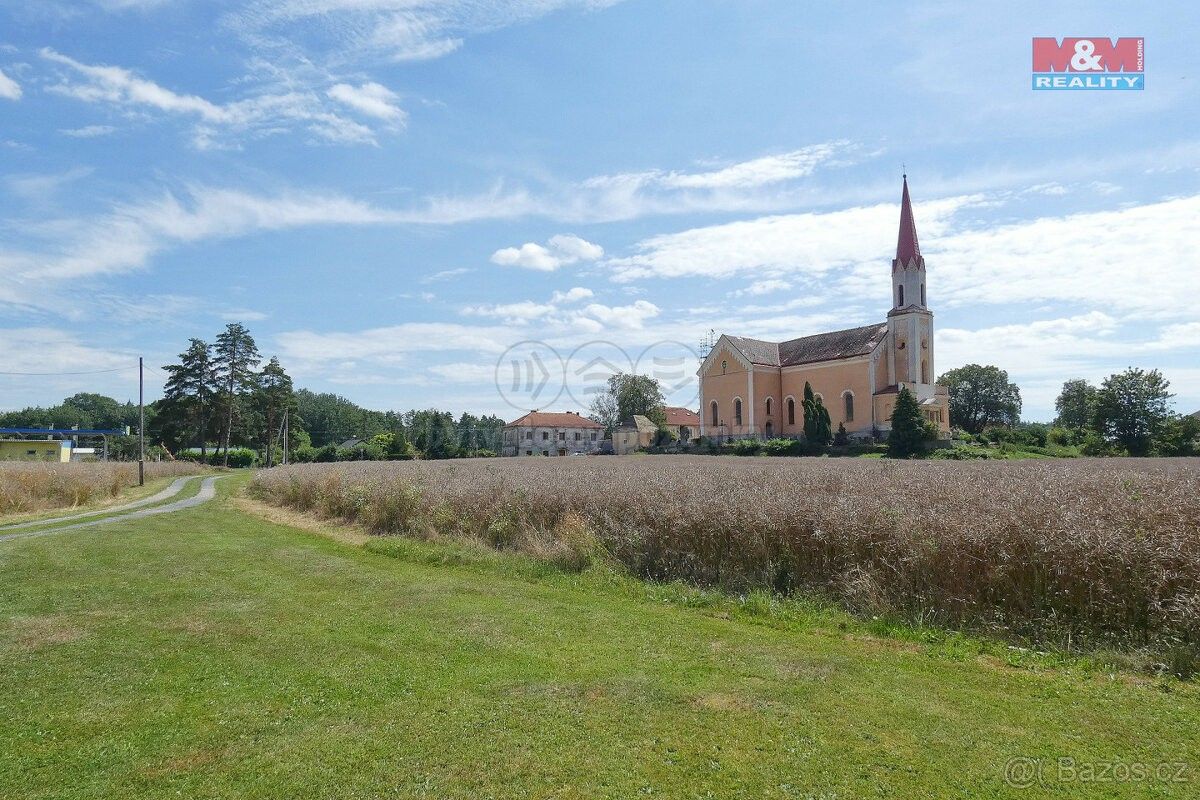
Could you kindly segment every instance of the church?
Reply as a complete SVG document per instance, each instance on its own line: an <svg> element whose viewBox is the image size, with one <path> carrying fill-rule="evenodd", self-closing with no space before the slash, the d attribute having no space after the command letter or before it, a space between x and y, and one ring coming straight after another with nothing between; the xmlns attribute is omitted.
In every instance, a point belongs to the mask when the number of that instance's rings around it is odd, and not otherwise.
<svg viewBox="0 0 1200 800"><path fill-rule="evenodd" d="M777 342L727 335L720 336L700 366L701 435L712 437L789 437L803 435L803 398L806 381L828 409L834 431L842 424L848 434L859 439L886 434L890 429L890 418L900 389L905 386L916 397L926 418L935 424L943 435L949 437L949 396L946 387L935 384L933 313L927 307L926 266L920 251L906 176L904 176L897 247L891 268L892 306L885 322Z"/></svg>

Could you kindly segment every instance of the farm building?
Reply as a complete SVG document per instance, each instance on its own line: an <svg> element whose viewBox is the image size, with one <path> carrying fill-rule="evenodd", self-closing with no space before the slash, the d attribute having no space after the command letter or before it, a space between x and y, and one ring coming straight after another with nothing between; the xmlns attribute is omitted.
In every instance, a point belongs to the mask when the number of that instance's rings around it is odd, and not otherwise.
<svg viewBox="0 0 1200 800"><path fill-rule="evenodd" d="M834 428L841 424L851 436L868 437L890 430L890 416L902 386L915 395L925 415L945 436L949 436L949 396L947 388L935 384L933 312L927 306L925 261L920 252L906 176L903 182L899 236L891 267L892 305L885 322L776 342L722 334L699 369L701 392L701 434L717 438L797 436L803 433L803 394L807 382L827 408Z"/></svg>
<svg viewBox="0 0 1200 800"><path fill-rule="evenodd" d="M598 452L603 438L604 426L575 412L542 412L534 410L505 426L502 456L563 456Z"/></svg>
<svg viewBox="0 0 1200 800"><path fill-rule="evenodd" d="M701 424L699 413L687 408L669 406L664 409L665 415L664 427L675 435L679 442L686 443L699 436Z"/></svg>
<svg viewBox="0 0 1200 800"><path fill-rule="evenodd" d="M647 417L635 414L632 418L622 423L613 433L613 450L616 455L625 455L633 453L642 448L651 446L658 431L658 426Z"/></svg>
<svg viewBox="0 0 1200 800"><path fill-rule="evenodd" d="M73 449L73 442L69 440L0 439L0 460L9 461L17 460L26 461L45 461L67 463L72 460Z"/></svg>

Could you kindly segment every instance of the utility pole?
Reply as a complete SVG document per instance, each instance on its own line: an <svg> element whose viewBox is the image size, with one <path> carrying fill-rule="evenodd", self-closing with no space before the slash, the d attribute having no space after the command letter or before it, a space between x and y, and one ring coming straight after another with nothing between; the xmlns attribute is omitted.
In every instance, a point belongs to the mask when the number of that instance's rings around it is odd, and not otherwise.
<svg viewBox="0 0 1200 800"><path fill-rule="evenodd" d="M283 431L282 454L282 463L285 467L289 462L289 440L290 436L289 421L289 408L285 406L284 415Z"/></svg>
<svg viewBox="0 0 1200 800"><path fill-rule="evenodd" d="M144 374L143 357L139 357L139 470L139 486L144 486L144 463L145 457L144 434L145 423L144 402Z"/></svg>

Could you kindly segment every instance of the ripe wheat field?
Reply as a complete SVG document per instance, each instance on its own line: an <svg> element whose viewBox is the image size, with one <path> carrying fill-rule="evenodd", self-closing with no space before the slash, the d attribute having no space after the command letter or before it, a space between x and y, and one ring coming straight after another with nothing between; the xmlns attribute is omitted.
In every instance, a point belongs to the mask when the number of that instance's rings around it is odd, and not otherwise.
<svg viewBox="0 0 1200 800"><path fill-rule="evenodd" d="M993 462L903 462L861 459L749 459L665 456L640 458L532 459L299 465L258 474L250 492L270 503L363 524L375 533L474 539L497 548L521 551L576 569L603 558L649 580L686 582L740 592L756 589L817 595L858 613L895 615L909 621L998 630L1028 638L1101 642L1195 652L1200 636L1200 460L1132 459Z"/></svg>
<svg viewBox="0 0 1200 800"><path fill-rule="evenodd" d="M89 463L0 462L0 514L22 513L73 507L116 497L124 490L137 484L138 473L137 463L123 462ZM147 479L194 474L204 469L196 464L185 462L150 462L145 465Z"/></svg>

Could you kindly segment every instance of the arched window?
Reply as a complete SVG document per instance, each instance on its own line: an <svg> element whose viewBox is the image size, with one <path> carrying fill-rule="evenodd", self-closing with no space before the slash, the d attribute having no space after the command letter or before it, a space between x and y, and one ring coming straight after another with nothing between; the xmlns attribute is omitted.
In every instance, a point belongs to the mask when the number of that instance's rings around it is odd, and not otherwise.
<svg viewBox="0 0 1200 800"><path fill-rule="evenodd" d="M742 402L740 398L734 398L734 408L735 426L742 426Z"/></svg>
<svg viewBox="0 0 1200 800"><path fill-rule="evenodd" d="M789 397L786 402L787 412L787 423L790 425L795 425L795 402L794 398Z"/></svg>
<svg viewBox="0 0 1200 800"><path fill-rule="evenodd" d="M929 384L929 377L928 362L923 360L921 366L921 376L922 383Z"/></svg>
<svg viewBox="0 0 1200 800"><path fill-rule="evenodd" d="M765 407L766 415L769 416L771 415L772 407L772 398L768 397L765 402Z"/></svg>
<svg viewBox="0 0 1200 800"><path fill-rule="evenodd" d="M727 361L723 361L722 360L721 365L722 375L726 374L727 370Z"/></svg>
<svg viewBox="0 0 1200 800"><path fill-rule="evenodd" d="M904 307L904 289L903 285L898 287L898 307Z"/></svg>
<svg viewBox="0 0 1200 800"><path fill-rule="evenodd" d="M926 298L925 285L923 282L920 287L921 297L921 305L924 306L926 305Z"/></svg>
<svg viewBox="0 0 1200 800"><path fill-rule="evenodd" d="M848 422L853 421L854 417L854 396L852 392L846 391L843 396L844 404L844 420Z"/></svg>
<svg viewBox="0 0 1200 800"><path fill-rule="evenodd" d="M719 425L718 405L717 401L711 401L711 425L715 427Z"/></svg>

